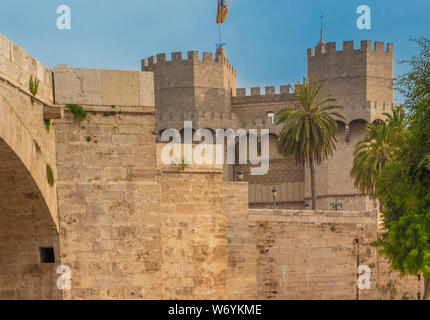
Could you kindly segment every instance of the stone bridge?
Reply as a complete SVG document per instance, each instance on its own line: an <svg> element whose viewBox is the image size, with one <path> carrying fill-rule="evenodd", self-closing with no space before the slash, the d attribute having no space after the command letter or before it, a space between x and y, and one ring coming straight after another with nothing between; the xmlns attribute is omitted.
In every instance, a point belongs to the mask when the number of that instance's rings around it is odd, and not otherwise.
<svg viewBox="0 0 430 320"><path fill-rule="evenodd" d="M47 182L47 167L52 168L55 177L56 164L54 130L48 127L49 118L61 116L60 109L53 108L52 74L50 70L0 34L0 237L0 298L55 298L59 290L53 291L55 272L53 264L40 264L40 254L49 256L50 247L58 254L59 246L58 219L56 189ZM33 97L29 90L29 76L40 80L37 97ZM52 109L60 111L52 113Z"/></svg>

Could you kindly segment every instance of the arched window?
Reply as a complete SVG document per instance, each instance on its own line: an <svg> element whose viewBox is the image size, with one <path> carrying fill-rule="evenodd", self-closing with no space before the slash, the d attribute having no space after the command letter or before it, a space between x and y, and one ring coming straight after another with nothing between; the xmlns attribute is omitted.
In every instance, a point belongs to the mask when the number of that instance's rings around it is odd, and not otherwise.
<svg viewBox="0 0 430 320"><path fill-rule="evenodd" d="M271 120L274 125L275 121L275 116L274 112L270 111L266 113L266 117L271 119Z"/></svg>

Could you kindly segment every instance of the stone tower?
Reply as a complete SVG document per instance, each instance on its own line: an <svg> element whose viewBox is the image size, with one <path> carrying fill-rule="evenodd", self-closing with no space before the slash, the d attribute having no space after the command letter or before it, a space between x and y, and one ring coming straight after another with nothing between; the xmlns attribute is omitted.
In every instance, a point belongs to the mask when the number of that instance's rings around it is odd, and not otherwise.
<svg viewBox="0 0 430 320"><path fill-rule="evenodd" d="M155 86L155 96L157 109L157 113L162 117L165 115L172 116L178 116L182 113L214 112L221 113L231 113L231 97L236 94L236 71L227 59L225 50L220 46L217 50L214 58L212 53L203 53L202 59L199 58L199 53L194 51L189 51L187 59L183 59L181 52L171 53L171 61L166 61L166 54L158 54L157 56L142 60L142 71L149 71L154 72ZM165 124L161 120L157 122L157 130L163 130Z"/></svg>
<svg viewBox="0 0 430 320"><path fill-rule="evenodd" d="M185 121L192 121L194 129L204 128L211 129L214 133L217 128L235 128L236 124L232 116L232 97L236 95L236 71L228 60L225 49L221 46L217 49L214 57L212 53L203 53L201 60L198 52L191 51L187 52L187 59L183 59L181 52L171 53L171 61L166 61L166 54L161 54L142 60L142 71L150 71L154 73L155 97L157 113L156 118L156 132L160 133L167 128L183 129ZM233 179L233 166L224 164L224 180L229 181Z"/></svg>
<svg viewBox="0 0 430 320"><path fill-rule="evenodd" d="M346 122L338 121L337 149L332 158L318 166L316 172L316 187L318 202L318 209L332 209L331 205L336 199L341 202L344 210L364 210L373 209L375 204L353 187L353 180L349 174L352 167L352 160L354 148L357 142L365 136L365 124L374 121L378 118L383 118L383 113L391 112L394 100L393 77L393 44L387 44L386 49L384 43L376 42L372 45L371 41L362 41L359 49L355 51L353 42L344 42L342 51L336 51L336 43L326 43L320 42L315 49L308 49L307 55L308 63L308 78L315 81L320 80L322 86L320 96L332 95L336 100L337 105L344 106L340 113L346 118ZM310 174L308 169L305 174L306 186L305 197L310 200Z"/></svg>

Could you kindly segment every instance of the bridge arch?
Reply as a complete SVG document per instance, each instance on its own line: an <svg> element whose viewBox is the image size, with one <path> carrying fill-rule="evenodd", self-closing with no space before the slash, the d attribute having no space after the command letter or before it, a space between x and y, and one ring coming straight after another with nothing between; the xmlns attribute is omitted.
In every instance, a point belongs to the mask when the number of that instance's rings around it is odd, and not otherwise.
<svg viewBox="0 0 430 320"><path fill-rule="evenodd" d="M60 264L60 255L56 195L55 187L48 185L46 170L46 161L43 157L39 143L33 137L37 136L26 115L22 114L23 110L33 112L38 116L43 113L43 106L35 104L31 110L30 98L23 97L2 84L1 89L8 99L4 95L0 95L0 265L0 299L55 299L61 297L61 291L57 289L56 284L57 278L56 269Z"/></svg>

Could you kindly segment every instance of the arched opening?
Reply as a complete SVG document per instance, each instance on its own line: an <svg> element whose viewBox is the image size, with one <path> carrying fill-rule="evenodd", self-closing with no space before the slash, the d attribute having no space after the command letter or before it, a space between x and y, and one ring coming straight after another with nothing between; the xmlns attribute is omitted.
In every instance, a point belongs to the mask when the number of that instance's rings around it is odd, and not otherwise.
<svg viewBox="0 0 430 320"><path fill-rule="evenodd" d="M366 134L366 129L367 121L366 121L362 119L358 119L351 121L349 125L349 133L350 141L357 142L365 138Z"/></svg>
<svg viewBox="0 0 430 320"><path fill-rule="evenodd" d="M59 276L56 272L57 267L61 265L59 251L59 238L57 230L45 201L40 191L28 170L19 158L4 140L0 138L0 282L0 299L61 299L61 292L56 286L56 281Z"/></svg>

